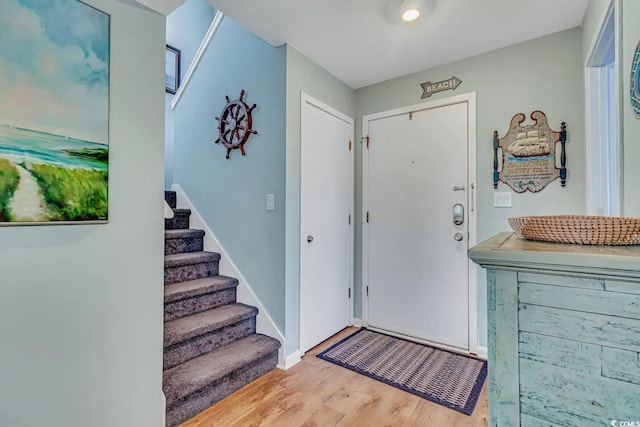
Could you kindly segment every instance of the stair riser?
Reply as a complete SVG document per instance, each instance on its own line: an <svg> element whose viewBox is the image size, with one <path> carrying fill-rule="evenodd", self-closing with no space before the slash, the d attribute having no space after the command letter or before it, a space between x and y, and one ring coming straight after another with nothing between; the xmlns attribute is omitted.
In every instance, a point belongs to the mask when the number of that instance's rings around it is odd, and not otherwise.
<svg viewBox="0 0 640 427"><path fill-rule="evenodd" d="M213 261L211 262L206 262L175 267L165 267L164 281L165 285L175 283L204 278L214 276L219 274L219 261Z"/></svg>
<svg viewBox="0 0 640 427"><path fill-rule="evenodd" d="M176 215L170 219L165 219L165 229L169 230L176 229L189 229L189 215Z"/></svg>
<svg viewBox="0 0 640 427"><path fill-rule="evenodd" d="M167 405L166 427L175 427L218 402L228 395L236 391L265 374L277 366L278 354L276 351L268 355L191 394Z"/></svg>
<svg viewBox="0 0 640 427"><path fill-rule="evenodd" d="M164 321L167 322L215 308L228 304L232 304L236 302L236 287L220 291L165 304Z"/></svg>
<svg viewBox="0 0 640 427"><path fill-rule="evenodd" d="M177 197L176 192L172 191L165 191L165 200L169 205L170 207L175 209L176 207L176 203Z"/></svg>
<svg viewBox="0 0 640 427"><path fill-rule="evenodd" d="M164 370L171 368L201 355L212 351L225 345L249 336L256 333L256 319L253 317L239 322L204 335L199 336L183 342L171 346L164 349Z"/></svg>
<svg viewBox="0 0 640 427"><path fill-rule="evenodd" d="M165 240L165 255L181 253L203 251L203 237L194 237L192 238L187 238L173 239Z"/></svg>

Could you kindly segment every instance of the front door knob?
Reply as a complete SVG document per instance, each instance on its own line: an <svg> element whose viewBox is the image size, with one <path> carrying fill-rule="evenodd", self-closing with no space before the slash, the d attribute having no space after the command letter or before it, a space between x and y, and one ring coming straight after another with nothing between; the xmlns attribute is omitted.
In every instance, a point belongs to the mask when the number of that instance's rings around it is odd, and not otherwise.
<svg viewBox="0 0 640 427"><path fill-rule="evenodd" d="M307 241L308 243L312 243L314 239L315 238L311 235L308 235L307 237Z"/></svg>

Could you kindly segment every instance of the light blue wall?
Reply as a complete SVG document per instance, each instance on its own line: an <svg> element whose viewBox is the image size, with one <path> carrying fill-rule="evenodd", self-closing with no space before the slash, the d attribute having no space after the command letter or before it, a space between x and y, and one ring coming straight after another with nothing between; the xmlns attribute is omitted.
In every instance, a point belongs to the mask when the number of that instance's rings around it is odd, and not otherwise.
<svg viewBox="0 0 640 427"><path fill-rule="evenodd" d="M363 115L419 103L422 92L420 83L427 81L438 81L454 75L464 81L454 94L449 91L433 95L432 100L474 91L477 96L477 188L478 240L482 241L498 232L511 230L506 219L513 216L552 214L584 214L586 209L585 189L584 106L584 84L582 60L582 35L580 27L569 30L381 83L356 90L356 141L361 135ZM553 128L558 129L562 120L568 123L569 139L567 146L568 160L568 185L563 189L557 180L538 193L512 194L513 207L509 209L497 209L493 207L492 163L492 134L494 129L504 133L513 115L520 112L529 114L538 108L546 113ZM362 173L362 145L355 143L356 171L356 261L355 278L356 302L361 299ZM478 301L478 322L480 345L486 344L486 299L485 276L483 271L479 276ZM510 191L503 183L497 191ZM361 315L360 307L356 306L356 316Z"/></svg>
<svg viewBox="0 0 640 427"><path fill-rule="evenodd" d="M101 225L10 227L0 229L0 410L0 425L8 427L46 426L51 427L160 427L163 413L161 396L163 327L163 142L164 114L163 109L165 20L163 16L113 0L83 0L89 4L111 15L111 26L109 223Z"/></svg>
<svg viewBox="0 0 640 427"><path fill-rule="evenodd" d="M245 277L279 328L285 331L285 145L286 47L274 48L252 34L226 16L174 113L175 138L174 151L174 182L182 187ZM216 118L225 106L225 95L237 100L242 89L246 90L245 101L250 105L256 102L257 106L253 113L253 126L259 134L251 136L245 147L247 154L244 158L238 150L234 150L229 160L225 159L226 150L222 145L214 143L218 135ZM268 193L275 194L276 211L265 211L265 198Z"/></svg>
<svg viewBox="0 0 640 427"><path fill-rule="evenodd" d="M183 78L186 71L193 59L202 40L208 29L215 15L215 10L206 0L189 0L173 12L167 17L166 38L167 43L181 51L181 68Z"/></svg>
<svg viewBox="0 0 640 427"><path fill-rule="evenodd" d="M195 55L197 50L215 15L215 10L206 0L189 0L166 17L166 43L181 51L181 77L183 78ZM165 92L165 188L169 188L173 182L174 121L173 109L171 111L170 105L174 95Z"/></svg>
<svg viewBox="0 0 640 427"><path fill-rule="evenodd" d="M297 350L299 345L300 301L300 138L300 97L301 91L353 118L355 114L355 91L292 47L287 46L287 105L286 194L286 305L286 342L285 355L289 355Z"/></svg>

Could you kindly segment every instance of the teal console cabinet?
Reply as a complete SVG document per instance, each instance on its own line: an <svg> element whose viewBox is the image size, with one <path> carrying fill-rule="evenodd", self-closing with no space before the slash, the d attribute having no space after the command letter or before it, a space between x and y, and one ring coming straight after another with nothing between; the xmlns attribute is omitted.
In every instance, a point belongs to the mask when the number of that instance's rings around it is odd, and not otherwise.
<svg viewBox="0 0 640 427"><path fill-rule="evenodd" d="M491 427L529 426L640 426L640 247L609 247L554 244L521 240L512 233L501 233L471 249L468 254L473 261L487 269L489 414Z"/></svg>

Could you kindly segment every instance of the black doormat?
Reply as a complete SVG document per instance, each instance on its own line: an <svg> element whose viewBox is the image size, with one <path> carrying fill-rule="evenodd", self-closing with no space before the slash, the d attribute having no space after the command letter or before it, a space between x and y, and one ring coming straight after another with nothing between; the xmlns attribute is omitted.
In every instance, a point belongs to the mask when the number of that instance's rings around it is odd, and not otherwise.
<svg viewBox="0 0 640 427"><path fill-rule="evenodd" d="M376 332L362 328L316 356L317 357L385 383L470 416L476 405L487 374L487 365L485 361Z"/></svg>

